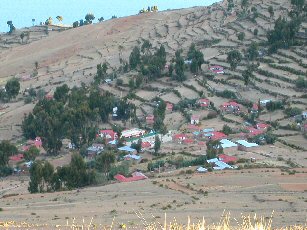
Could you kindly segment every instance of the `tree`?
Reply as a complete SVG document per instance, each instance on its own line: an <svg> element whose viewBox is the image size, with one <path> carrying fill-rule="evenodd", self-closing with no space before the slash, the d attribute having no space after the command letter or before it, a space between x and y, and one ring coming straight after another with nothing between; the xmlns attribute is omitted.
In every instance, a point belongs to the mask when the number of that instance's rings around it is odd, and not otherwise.
<svg viewBox="0 0 307 230"><path fill-rule="evenodd" d="M48 25L52 25L53 24L53 20L52 17L48 17L50 18L46 19L45 24Z"/></svg>
<svg viewBox="0 0 307 230"><path fill-rule="evenodd" d="M219 140L212 140L208 141L206 145L207 145L206 156L207 154L207 159L211 159L216 158L218 154L222 154L223 153L223 149Z"/></svg>
<svg viewBox="0 0 307 230"><path fill-rule="evenodd" d="M182 81L186 80L186 76L184 74L184 60L181 56L181 54L182 50L177 50L175 54L176 58L175 61L175 66L176 80L178 81Z"/></svg>
<svg viewBox="0 0 307 230"><path fill-rule="evenodd" d="M158 134L157 136L156 134L155 138L155 142L154 147L155 154L158 154L159 151L161 146L161 141Z"/></svg>
<svg viewBox="0 0 307 230"><path fill-rule="evenodd" d="M198 72L201 68L201 66L204 62L204 57L203 53L199 50L197 50L194 43L192 43L189 49L188 54L188 60L191 60L192 62L190 66L190 71L193 73L198 73Z"/></svg>
<svg viewBox="0 0 307 230"><path fill-rule="evenodd" d="M73 21L73 28L75 28L79 26L79 21L75 21L74 23Z"/></svg>
<svg viewBox="0 0 307 230"><path fill-rule="evenodd" d="M295 36L299 29L301 24L302 20L300 17L296 17L289 21L288 22L286 18L279 17L275 22L275 24L274 29L267 32L267 36L268 42L270 46L269 48L269 52L272 53L276 52L279 48L284 48L286 49L295 44Z"/></svg>
<svg viewBox="0 0 307 230"><path fill-rule="evenodd" d="M0 144L0 167L3 167L8 165L9 157L17 153L17 149L15 145L11 144L9 141L5 140L3 140Z"/></svg>
<svg viewBox="0 0 307 230"><path fill-rule="evenodd" d="M140 51L138 47L134 47L129 57L129 61L130 67L131 69L135 69L140 62Z"/></svg>
<svg viewBox="0 0 307 230"><path fill-rule="evenodd" d="M66 100L67 102L68 97L69 87L68 88L67 84L63 84L62 86L57 87L54 93L54 99L60 102L63 102L65 104Z"/></svg>
<svg viewBox="0 0 307 230"><path fill-rule="evenodd" d="M138 153L141 152L142 146L142 140L140 137L138 141L136 142L138 143L133 143L131 144L131 148L135 149Z"/></svg>
<svg viewBox="0 0 307 230"><path fill-rule="evenodd" d="M85 19L88 24L92 24L92 22L95 18L94 14L90 13L88 13L87 15L86 13Z"/></svg>
<svg viewBox="0 0 307 230"><path fill-rule="evenodd" d="M96 157L96 168L98 171L105 172L103 173L107 176L109 171L110 171L111 166L115 161L115 155L113 151L105 151Z"/></svg>
<svg viewBox="0 0 307 230"><path fill-rule="evenodd" d="M7 21L7 25L9 26L10 30L9 29L9 34L13 33L16 29L15 26L14 26L12 21Z"/></svg>
<svg viewBox="0 0 307 230"><path fill-rule="evenodd" d="M295 10L299 12L303 10L301 9L303 9L305 4L305 0L291 0L291 4L295 7Z"/></svg>
<svg viewBox="0 0 307 230"><path fill-rule="evenodd" d="M57 16L56 19L60 22L64 21L63 20L63 17L61 16Z"/></svg>
<svg viewBox="0 0 307 230"><path fill-rule="evenodd" d="M236 50L233 50L229 52L227 56L227 62L229 63L232 70L235 70L239 63L241 62L242 58L242 53L241 55L240 51Z"/></svg>
<svg viewBox="0 0 307 230"><path fill-rule="evenodd" d="M247 8L249 4L249 0L241 0L241 8L245 11Z"/></svg>
<svg viewBox="0 0 307 230"><path fill-rule="evenodd" d="M249 59L249 60L253 61L254 60L258 57L259 53L258 43L257 45L257 43L253 41L250 45L247 50L247 55Z"/></svg>
<svg viewBox="0 0 307 230"><path fill-rule="evenodd" d="M38 156L40 152L41 151L34 146L31 146L24 154L24 159L27 161L34 161L37 156Z"/></svg>
<svg viewBox="0 0 307 230"><path fill-rule="evenodd" d="M35 24L35 19L33 17L32 22L32 26L36 25Z"/></svg>
<svg viewBox="0 0 307 230"><path fill-rule="evenodd" d="M251 68L248 68L242 72L242 76L244 80L244 85L245 85L247 86L250 81L250 79L253 75L252 76L252 72Z"/></svg>
<svg viewBox="0 0 307 230"><path fill-rule="evenodd" d="M257 36L259 31L258 30L256 27L253 32L254 35Z"/></svg>
<svg viewBox="0 0 307 230"><path fill-rule="evenodd" d="M243 41L245 37L245 33L244 32L240 32L237 36L240 41Z"/></svg>
<svg viewBox="0 0 307 230"><path fill-rule="evenodd" d="M20 88L20 84L17 78L13 78L9 80L8 80L5 86L6 92L9 98L14 98L18 95Z"/></svg>
<svg viewBox="0 0 307 230"><path fill-rule="evenodd" d="M104 17L100 17L98 20L99 22L103 22L104 21Z"/></svg>
<svg viewBox="0 0 307 230"><path fill-rule="evenodd" d="M228 0L227 10L230 11L233 9L234 5L234 4L233 0Z"/></svg>
<svg viewBox="0 0 307 230"><path fill-rule="evenodd" d="M271 5L268 7L268 11L270 15L271 20L274 16L274 10L272 6Z"/></svg>

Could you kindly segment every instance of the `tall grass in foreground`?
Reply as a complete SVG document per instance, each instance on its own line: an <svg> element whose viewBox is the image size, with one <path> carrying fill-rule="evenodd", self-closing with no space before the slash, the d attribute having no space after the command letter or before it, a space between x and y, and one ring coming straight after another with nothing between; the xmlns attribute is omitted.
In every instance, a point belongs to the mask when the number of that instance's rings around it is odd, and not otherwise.
<svg viewBox="0 0 307 230"><path fill-rule="evenodd" d="M129 229L152 230L274 230L272 229L281 230L307 230L307 225L300 225L290 226L279 228L274 228L272 225L272 216L268 219L261 217L257 217L256 213L252 218L250 215L246 216L242 215L240 220L234 219L237 223L237 225L233 226L230 225L230 214L223 215L220 222L216 224L207 225L204 219L196 223L191 223L189 216L186 224L178 223L175 218L173 221L168 222L165 214L164 223L154 222L147 222L141 213L136 213L141 222L141 225L136 225L128 226L122 223L120 224L115 224L114 218L110 226L94 223L93 217L87 224L84 219L79 222L74 219L70 222L70 221L63 225L57 225L53 226L39 223L31 224L23 222L18 223L14 221L0 222L0 229L42 229L46 230L50 229L67 230L65 229L80 230L95 230L93 229L102 230Z"/></svg>

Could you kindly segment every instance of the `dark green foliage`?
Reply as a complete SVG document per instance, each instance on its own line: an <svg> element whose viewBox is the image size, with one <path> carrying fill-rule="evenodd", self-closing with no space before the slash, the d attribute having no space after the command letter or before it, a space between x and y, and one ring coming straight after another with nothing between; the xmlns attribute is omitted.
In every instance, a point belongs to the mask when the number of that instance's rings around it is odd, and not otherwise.
<svg viewBox="0 0 307 230"><path fill-rule="evenodd" d="M234 133L233 132L232 128L225 124L223 127L222 132L227 135Z"/></svg>
<svg viewBox="0 0 307 230"><path fill-rule="evenodd" d="M253 60L252 61L256 59L257 58L259 54L259 50L258 45L256 42L252 42L248 48L247 51L247 58L248 56L249 60Z"/></svg>
<svg viewBox="0 0 307 230"><path fill-rule="evenodd" d="M233 9L234 5L234 4L233 0L228 0L227 10L230 11Z"/></svg>
<svg viewBox="0 0 307 230"><path fill-rule="evenodd" d="M279 109L283 109L284 107L284 103L281 101L271 101L267 103L266 104L266 109L269 111L274 111Z"/></svg>
<svg viewBox="0 0 307 230"><path fill-rule="evenodd" d="M0 144L0 169L8 166L9 157L17 153L17 149L15 145L11 144L9 141L5 140L3 140Z"/></svg>
<svg viewBox="0 0 307 230"><path fill-rule="evenodd" d="M298 78L295 82L296 87L299 88L307 88L307 79L304 77L298 77Z"/></svg>
<svg viewBox="0 0 307 230"><path fill-rule="evenodd" d="M192 61L191 65L190 66L190 71L193 73L198 73L201 68L201 66L204 62L204 57L203 53L199 50L197 50L194 43L192 43L190 47L187 55L187 59Z"/></svg>
<svg viewBox="0 0 307 230"><path fill-rule="evenodd" d="M9 29L9 34L13 33L16 29L15 26L14 26L12 21L7 21L7 25L9 26L10 30Z"/></svg>
<svg viewBox="0 0 307 230"><path fill-rule="evenodd" d="M270 18L273 18L274 16L274 10L272 6L269 6L268 9L269 15L270 13Z"/></svg>
<svg viewBox="0 0 307 230"><path fill-rule="evenodd" d="M129 57L129 62L131 70L132 69L137 69L135 68L139 65L137 64L140 64L140 60L141 56L140 55L140 51L138 47L134 47Z"/></svg>
<svg viewBox="0 0 307 230"><path fill-rule="evenodd" d="M14 78L13 78L9 80L8 80L5 86L6 92L7 95L9 99L14 98L18 95L20 88L20 84L18 79Z"/></svg>
<svg viewBox="0 0 307 230"><path fill-rule="evenodd" d="M131 144L131 148L135 149L135 151L136 149L138 153L140 153L142 148L142 139L140 138L137 142L136 144L135 142Z"/></svg>
<svg viewBox="0 0 307 230"><path fill-rule="evenodd" d="M73 21L73 28L75 28L79 26L79 21L75 21L74 23Z"/></svg>
<svg viewBox="0 0 307 230"><path fill-rule="evenodd" d="M242 59L242 53L241 55L240 51L236 50L233 50L229 52L227 56L227 62L229 63L232 70L235 70L237 66L238 66Z"/></svg>
<svg viewBox="0 0 307 230"><path fill-rule="evenodd" d="M256 27L253 32L253 33L256 37L258 34L258 29Z"/></svg>
<svg viewBox="0 0 307 230"><path fill-rule="evenodd" d="M206 153L207 159L211 159L216 158L218 154L222 154L223 153L223 149L219 141L220 140L211 140L206 143L207 147Z"/></svg>
<svg viewBox="0 0 307 230"><path fill-rule="evenodd" d="M161 146L161 141L158 135L155 136L155 141L154 148L155 154L158 154L159 151Z"/></svg>
<svg viewBox="0 0 307 230"><path fill-rule="evenodd" d="M244 10L246 10L249 4L249 0L241 0L241 8Z"/></svg>
<svg viewBox="0 0 307 230"><path fill-rule="evenodd" d="M88 24L92 24L92 22L95 18L95 17L92 13L88 13L87 15L86 13L85 20L86 20L85 23Z"/></svg>
<svg viewBox="0 0 307 230"><path fill-rule="evenodd" d="M238 40L243 41L245 37L245 33L243 32L241 32L237 35L238 39Z"/></svg>
<svg viewBox="0 0 307 230"><path fill-rule="evenodd" d="M290 108L286 108L284 111L285 114L290 117L298 115L302 115L301 114L303 110L299 108L295 107L288 107Z"/></svg>
<svg viewBox="0 0 307 230"><path fill-rule="evenodd" d="M101 172L105 172L104 173L106 176L110 170L111 166L115 161L115 153L112 151L104 151L96 157L96 169Z"/></svg>
<svg viewBox="0 0 307 230"><path fill-rule="evenodd" d="M284 18L280 17L275 21L275 25L273 30L268 31L267 36L268 42L270 46L269 50L271 53L275 52L280 48L286 48L286 49L295 44L295 35L298 31L300 27L301 23L301 18L297 17L294 18L290 21L288 21Z"/></svg>
<svg viewBox="0 0 307 230"><path fill-rule="evenodd" d="M66 100L67 102L69 89L67 85L68 84L64 84L64 85L57 87L54 93L54 99L65 104Z"/></svg>
<svg viewBox="0 0 307 230"><path fill-rule="evenodd" d="M71 189L85 186L91 184L95 182L95 175L92 171L88 170L86 165L82 157L78 154L73 154L69 165L57 168L55 172L53 165L46 161L35 161L32 165L30 169L30 180L28 190L32 193L57 191L63 189Z"/></svg>
<svg viewBox="0 0 307 230"><path fill-rule="evenodd" d="M228 90L223 90L225 91L217 92L216 91L216 95L222 97L230 99L237 99L237 98L236 94L232 91Z"/></svg>
<svg viewBox="0 0 307 230"><path fill-rule="evenodd" d="M55 100L46 100L44 99L38 102L33 111L30 115L25 116L22 126L23 133L26 138L34 138L38 136L42 137L44 147L49 154L56 155L61 147L61 140L64 138L68 138L78 147L90 142L95 138L95 128L92 122L103 121L103 122L108 121L109 116L112 112L113 107L118 107L118 118L124 120L135 116L135 106L127 102L126 99L116 100L113 95L106 93L102 95L98 90L92 89L89 92L83 88L73 88L68 95L65 104L63 102Z"/></svg>
<svg viewBox="0 0 307 230"><path fill-rule="evenodd" d="M94 78L95 80L98 84L105 80L107 76L108 65L105 61L103 64L98 64L97 67L97 72L95 78Z"/></svg>
<svg viewBox="0 0 307 230"><path fill-rule="evenodd" d="M249 85L247 84L249 83L252 76L253 76L253 72L252 68L248 66L248 68L242 72L242 75L244 82L245 85Z"/></svg>
<svg viewBox="0 0 307 230"><path fill-rule="evenodd" d="M27 161L34 161L37 156L38 156L40 152L39 149L38 150L35 146L31 146L24 154L24 159Z"/></svg>
<svg viewBox="0 0 307 230"><path fill-rule="evenodd" d="M175 54L176 57L175 62L175 70L176 76L173 77L178 81L182 81L186 80L186 76L184 74L185 67L184 64L184 60L182 56L181 58L181 54L182 50L177 50Z"/></svg>
<svg viewBox="0 0 307 230"><path fill-rule="evenodd" d="M111 167L109 174L109 178L112 179L113 179L115 175L120 174L125 176L129 176L129 162L125 161L124 161L119 165Z"/></svg>

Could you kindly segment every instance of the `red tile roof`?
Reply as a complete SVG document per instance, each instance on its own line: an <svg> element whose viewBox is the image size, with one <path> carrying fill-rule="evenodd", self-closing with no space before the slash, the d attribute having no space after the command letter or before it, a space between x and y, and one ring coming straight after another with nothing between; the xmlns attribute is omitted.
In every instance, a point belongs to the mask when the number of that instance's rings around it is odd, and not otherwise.
<svg viewBox="0 0 307 230"><path fill-rule="evenodd" d="M102 135L109 140L113 140L117 138L117 133L110 129L105 129L107 130L101 130L100 129L99 134Z"/></svg>
<svg viewBox="0 0 307 230"><path fill-rule="evenodd" d="M216 132L212 132L212 136L209 137L209 139L216 140L222 139L227 137L227 135L221 132L215 131Z"/></svg>
<svg viewBox="0 0 307 230"><path fill-rule="evenodd" d="M128 177L128 178L120 174L118 174L114 176L114 178L121 182L129 182L141 180L147 179L147 177L145 176L136 176Z"/></svg>
<svg viewBox="0 0 307 230"><path fill-rule="evenodd" d="M23 159L24 157L24 155L20 153L21 154L14 155L9 157L9 160L14 161L19 161Z"/></svg>
<svg viewBox="0 0 307 230"><path fill-rule="evenodd" d="M141 148L150 148L151 147L151 143L149 142L142 142L141 146L143 147Z"/></svg>
<svg viewBox="0 0 307 230"><path fill-rule="evenodd" d="M235 162L239 159L237 157L233 156L229 156L225 154L221 154L217 156L219 157L219 158L222 162L226 163Z"/></svg>
<svg viewBox="0 0 307 230"><path fill-rule="evenodd" d="M268 129L266 128L270 127L270 125L265 123L259 123L256 125L257 129Z"/></svg>
<svg viewBox="0 0 307 230"><path fill-rule="evenodd" d="M210 102L209 99L202 98L204 99L199 99L198 101L198 105L199 103L201 107L205 107L209 106Z"/></svg>
<svg viewBox="0 0 307 230"><path fill-rule="evenodd" d="M166 108L167 110L171 110L172 112L173 108L173 104L168 102L166 102Z"/></svg>
<svg viewBox="0 0 307 230"><path fill-rule="evenodd" d="M185 139L184 138L183 143L187 144L191 144L195 142L194 141L193 139Z"/></svg>
<svg viewBox="0 0 307 230"><path fill-rule="evenodd" d="M183 140L187 138L187 135L185 134L175 134L173 137L173 139L179 140Z"/></svg>

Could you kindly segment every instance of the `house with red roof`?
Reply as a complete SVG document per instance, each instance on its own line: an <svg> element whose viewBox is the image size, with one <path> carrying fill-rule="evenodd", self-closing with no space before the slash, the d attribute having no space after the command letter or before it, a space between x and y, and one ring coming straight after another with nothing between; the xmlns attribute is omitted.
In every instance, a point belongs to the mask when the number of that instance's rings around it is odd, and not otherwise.
<svg viewBox="0 0 307 230"><path fill-rule="evenodd" d="M212 65L214 66L210 66L209 71L210 69L213 73L220 74L224 74L224 67L217 65Z"/></svg>
<svg viewBox="0 0 307 230"><path fill-rule="evenodd" d="M166 102L166 111L168 112L172 112L173 111L173 107L174 105L172 103L168 102Z"/></svg>
<svg viewBox="0 0 307 230"><path fill-rule="evenodd" d="M54 99L53 98L53 95L49 93L45 95L45 99L50 100Z"/></svg>
<svg viewBox="0 0 307 230"><path fill-rule="evenodd" d="M200 116L198 115L192 115L191 118L191 124L194 125L195 125L199 124L200 120Z"/></svg>
<svg viewBox="0 0 307 230"><path fill-rule="evenodd" d="M141 147L142 151L146 150L144 149L149 149L153 146L152 145L150 142L146 141L147 142L142 142Z"/></svg>
<svg viewBox="0 0 307 230"><path fill-rule="evenodd" d="M242 109L242 105L241 105L234 101L230 101L232 102L227 102L223 103L220 107L220 109L222 112L231 113L239 113Z"/></svg>
<svg viewBox="0 0 307 230"><path fill-rule="evenodd" d="M39 149L42 147L42 141L40 137L37 137L33 140L28 140L27 142L27 146L29 146L28 149L32 146L34 146Z"/></svg>
<svg viewBox="0 0 307 230"><path fill-rule="evenodd" d="M222 132L215 131L211 133L208 133L204 136L207 136L209 140L218 140L222 139L227 138L227 135Z"/></svg>
<svg viewBox="0 0 307 230"><path fill-rule="evenodd" d="M192 139L186 138L188 139L184 139L182 142L185 144L193 144L194 142L194 140Z"/></svg>
<svg viewBox="0 0 307 230"><path fill-rule="evenodd" d="M210 102L209 99L203 98L201 100L200 98L197 102L197 104L199 104L201 108L208 108L210 106Z"/></svg>
<svg viewBox="0 0 307 230"><path fill-rule="evenodd" d="M249 132L243 135L245 136L249 136L247 137L256 136L264 133L264 130L253 128L255 127L246 127L246 130Z"/></svg>
<svg viewBox="0 0 307 230"><path fill-rule="evenodd" d="M21 154L17 154L9 157L9 160L14 161L20 161L24 159L24 154L20 153Z"/></svg>
<svg viewBox="0 0 307 230"><path fill-rule="evenodd" d="M238 160L238 158L234 156L230 156L225 154L219 154L218 156L220 161L221 161L228 164L229 163L236 163Z"/></svg>
<svg viewBox="0 0 307 230"><path fill-rule="evenodd" d="M187 137L187 135L185 134L179 133L181 134L175 134L173 137L173 141L175 141L180 142L186 139Z"/></svg>
<svg viewBox="0 0 307 230"><path fill-rule="evenodd" d="M256 128L260 130L266 130L264 131L269 130L267 129L271 126L269 124L263 123L258 123L257 125L256 123Z"/></svg>
<svg viewBox="0 0 307 230"><path fill-rule="evenodd" d="M150 125L154 124L154 115L147 115L146 118L146 124Z"/></svg>
<svg viewBox="0 0 307 230"><path fill-rule="evenodd" d="M106 129L104 130L99 130L99 134L98 134L101 138L105 138L108 142L111 141L116 140L118 136L117 137L117 133L110 129Z"/></svg>

